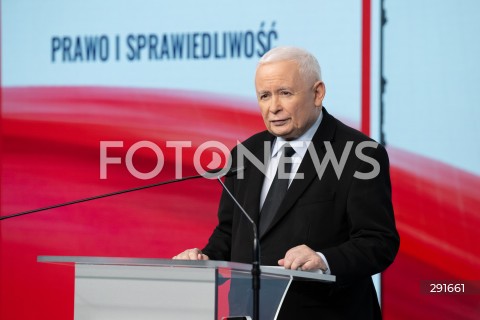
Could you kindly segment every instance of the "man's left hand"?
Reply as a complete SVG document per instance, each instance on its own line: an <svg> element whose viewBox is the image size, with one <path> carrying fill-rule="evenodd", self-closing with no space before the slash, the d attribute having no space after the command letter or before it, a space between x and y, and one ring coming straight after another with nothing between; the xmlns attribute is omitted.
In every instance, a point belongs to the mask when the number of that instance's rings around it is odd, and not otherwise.
<svg viewBox="0 0 480 320"><path fill-rule="evenodd" d="M298 269L303 271L321 269L326 269L326 265L322 258L314 251L306 245L301 245L288 250L284 258L279 260L278 263L280 266L284 266L286 270L287 269L297 270Z"/></svg>

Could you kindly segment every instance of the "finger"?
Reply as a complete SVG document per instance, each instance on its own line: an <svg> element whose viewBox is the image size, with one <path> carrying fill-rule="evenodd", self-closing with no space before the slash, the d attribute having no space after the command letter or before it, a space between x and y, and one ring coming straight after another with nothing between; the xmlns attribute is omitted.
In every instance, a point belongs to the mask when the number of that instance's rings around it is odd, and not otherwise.
<svg viewBox="0 0 480 320"><path fill-rule="evenodd" d="M306 271L318 269L322 268L323 265L322 262L321 258L316 254L313 254L306 256L301 266L300 265L301 270Z"/></svg>
<svg viewBox="0 0 480 320"><path fill-rule="evenodd" d="M302 266L305 262L303 258L301 257L297 257L291 264L290 269L295 270L296 270L302 267Z"/></svg>
<svg viewBox="0 0 480 320"><path fill-rule="evenodd" d="M197 260L197 257L196 257L199 252L201 253L201 251L199 249L195 248L193 249L189 249L173 257L173 259L184 260Z"/></svg>
<svg viewBox="0 0 480 320"><path fill-rule="evenodd" d="M198 260L199 255L201 255L201 251L197 249L192 249L188 251L188 259L191 260Z"/></svg>
<svg viewBox="0 0 480 320"><path fill-rule="evenodd" d="M307 271L315 269L314 267L313 269L314 263L311 261L307 261L303 263L300 268L303 271Z"/></svg>
<svg viewBox="0 0 480 320"><path fill-rule="evenodd" d="M292 260L288 259L290 258L285 257L283 260L283 265L285 269L289 269L291 268Z"/></svg>
<svg viewBox="0 0 480 320"><path fill-rule="evenodd" d="M310 270L316 269L327 270L327 266L324 261L323 259L319 254L315 253L312 259L312 264L309 266Z"/></svg>
<svg viewBox="0 0 480 320"><path fill-rule="evenodd" d="M284 266L285 260L286 259L281 258L283 259L278 260L278 265L283 266Z"/></svg>
<svg viewBox="0 0 480 320"><path fill-rule="evenodd" d="M173 259L180 260L184 260L185 258L184 259L184 254L182 253L179 254L173 257Z"/></svg>
<svg viewBox="0 0 480 320"><path fill-rule="evenodd" d="M208 256L206 256L206 255L202 253L198 253L197 258L199 260L209 260Z"/></svg>
<svg viewBox="0 0 480 320"><path fill-rule="evenodd" d="M284 259L284 265L285 269L292 269L296 268L296 261L298 258L298 257L295 251L292 250L288 252L287 253Z"/></svg>
<svg viewBox="0 0 480 320"><path fill-rule="evenodd" d="M284 259L283 260L283 265L285 269L293 269L293 264L297 257L296 253L293 251L288 251Z"/></svg>
<svg viewBox="0 0 480 320"><path fill-rule="evenodd" d="M184 252L183 252L179 254L174 256L172 259L180 260L185 259L184 256Z"/></svg>

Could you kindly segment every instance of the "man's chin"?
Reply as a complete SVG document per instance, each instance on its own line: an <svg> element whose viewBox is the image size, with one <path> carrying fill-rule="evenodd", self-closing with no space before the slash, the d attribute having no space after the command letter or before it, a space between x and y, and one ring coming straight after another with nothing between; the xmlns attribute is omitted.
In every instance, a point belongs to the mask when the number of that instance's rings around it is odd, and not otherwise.
<svg viewBox="0 0 480 320"><path fill-rule="evenodd" d="M280 137L286 140L293 140L294 138L291 130L276 130L275 128L273 129L269 129L269 132L273 135L277 137Z"/></svg>

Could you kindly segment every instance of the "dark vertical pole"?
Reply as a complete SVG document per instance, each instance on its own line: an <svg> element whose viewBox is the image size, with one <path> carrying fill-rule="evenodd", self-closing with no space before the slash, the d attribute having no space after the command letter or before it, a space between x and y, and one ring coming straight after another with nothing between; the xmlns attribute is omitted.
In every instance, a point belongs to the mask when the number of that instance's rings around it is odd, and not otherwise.
<svg viewBox="0 0 480 320"><path fill-rule="evenodd" d="M217 268L215 268L215 301L214 320L217 320L218 318L218 311L219 305L218 301L219 297L218 291L219 283L219 272Z"/></svg>
<svg viewBox="0 0 480 320"><path fill-rule="evenodd" d="M260 251L259 240L257 236L258 232L258 229L256 225L254 225L255 232L253 248L252 278L253 300L253 320L260 320L260 277L261 272L260 267Z"/></svg>
<svg viewBox="0 0 480 320"><path fill-rule="evenodd" d="M387 22L386 13L384 7L384 0L381 0L380 11L380 44L380 77L380 110L379 120L380 136L379 143L386 147L386 141L384 127L384 95L386 88L387 81L384 75L384 69L383 65L384 59L384 28Z"/></svg>

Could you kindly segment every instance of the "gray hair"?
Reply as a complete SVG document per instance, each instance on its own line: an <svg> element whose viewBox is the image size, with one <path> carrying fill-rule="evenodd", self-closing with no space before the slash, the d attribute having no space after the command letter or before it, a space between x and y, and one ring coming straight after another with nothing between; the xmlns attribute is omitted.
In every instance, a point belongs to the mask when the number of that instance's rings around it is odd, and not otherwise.
<svg viewBox="0 0 480 320"><path fill-rule="evenodd" d="M309 52L303 49L296 47L284 46L280 46L282 47L277 47L270 50L262 56L257 65L257 70L261 65L273 62L285 61L289 60L294 61L298 64L299 68L299 72L302 77L306 80L321 81L321 69L319 64L316 58Z"/></svg>

